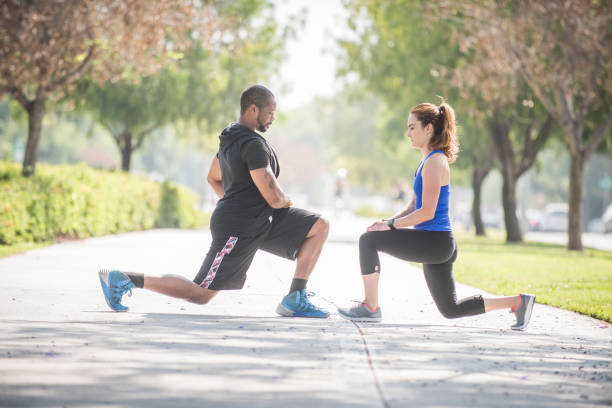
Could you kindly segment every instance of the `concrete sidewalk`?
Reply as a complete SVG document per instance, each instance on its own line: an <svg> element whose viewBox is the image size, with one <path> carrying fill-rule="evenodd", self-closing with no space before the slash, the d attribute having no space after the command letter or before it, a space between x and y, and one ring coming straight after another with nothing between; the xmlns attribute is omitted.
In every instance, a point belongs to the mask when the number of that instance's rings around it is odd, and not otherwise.
<svg viewBox="0 0 612 408"><path fill-rule="evenodd" d="M157 274L175 273L193 278L211 242L209 231L156 230L63 243L0 260L0 407L286 407L583 407L612 405L612 328L608 324L576 314L536 304L532 321L526 332L509 331L514 316L502 311L470 318L446 320L438 313L427 290L420 268L383 255L381 289L383 324L354 324L335 315L335 307L362 297L356 245L341 230L334 230L308 287L318 295L312 300L334 312L328 320L292 319L275 316L274 309L287 290L293 274L293 263L262 252L256 256L244 290L221 293L210 305L199 306L141 290L123 300L132 309L127 313L111 313L103 299L96 270L111 267ZM458 296L474 294L479 290L461 285Z"/></svg>

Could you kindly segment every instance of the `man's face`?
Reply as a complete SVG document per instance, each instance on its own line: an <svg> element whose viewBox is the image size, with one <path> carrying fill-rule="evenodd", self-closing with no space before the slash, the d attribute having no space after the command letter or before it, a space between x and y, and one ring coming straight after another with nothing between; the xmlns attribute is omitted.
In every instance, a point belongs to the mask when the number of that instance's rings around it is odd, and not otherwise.
<svg viewBox="0 0 612 408"><path fill-rule="evenodd" d="M260 109L257 119L258 125L257 130L261 132L266 132L273 122L274 120L274 115L276 108L276 103L274 98L272 97L269 101L268 105Z"/></svg>

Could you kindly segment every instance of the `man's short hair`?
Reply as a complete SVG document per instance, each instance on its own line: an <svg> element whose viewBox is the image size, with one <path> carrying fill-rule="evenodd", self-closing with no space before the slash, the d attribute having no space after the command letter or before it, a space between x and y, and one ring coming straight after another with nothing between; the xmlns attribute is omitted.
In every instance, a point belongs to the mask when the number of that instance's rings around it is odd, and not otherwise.
<svg viewBox="0 0 612 408"><path fill-rule="evenodd" d="M240 102L241 109L240 113L242 114L254 103L260 110L265 107L270 103L270 98L274 97L273 93L268 89L261 85L253 85L242 92Z"/></svg>

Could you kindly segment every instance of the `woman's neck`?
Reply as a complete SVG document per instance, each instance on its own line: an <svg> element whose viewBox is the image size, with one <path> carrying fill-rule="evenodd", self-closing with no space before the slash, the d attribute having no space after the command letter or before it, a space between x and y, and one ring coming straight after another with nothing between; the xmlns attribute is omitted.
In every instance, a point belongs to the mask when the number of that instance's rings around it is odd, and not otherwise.
<svg viewBox="0 0 612 408"><path fill-rule="evenodd" d="M427 146L428 147L423 147L420 149L424 158L428 156L427 155L433 151L434 150L429 147Z"/></svg>

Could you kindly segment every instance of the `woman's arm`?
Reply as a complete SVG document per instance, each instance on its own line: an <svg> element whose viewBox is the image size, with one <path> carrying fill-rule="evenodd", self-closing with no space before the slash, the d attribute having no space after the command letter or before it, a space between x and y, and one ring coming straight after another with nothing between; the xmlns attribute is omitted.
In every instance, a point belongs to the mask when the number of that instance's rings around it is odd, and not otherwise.
<svg viewBox="0 0 612 408"><path fill-rule="evenodd" d="M392 216L391 218L397 219L398 218L403 217L409 214L415 210L415 196L413 195L411 202L405 207L400 211Z"/></svg>
<svg viewBox="0 0 612 408"><path fill-rule="evenodd" d="M421 173L423 182L422 199L422 207L418 209L413 208L412 212L398 218L395 217L394 226L396 228L408 227L428 221L434 218L436 209L443 180L449 177L446 176L449 170L446 158L442 155L437 154L430 157L425 164ZM385 220L374 223L367 231L381 231L390 229Z"/></svg>

